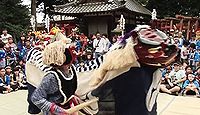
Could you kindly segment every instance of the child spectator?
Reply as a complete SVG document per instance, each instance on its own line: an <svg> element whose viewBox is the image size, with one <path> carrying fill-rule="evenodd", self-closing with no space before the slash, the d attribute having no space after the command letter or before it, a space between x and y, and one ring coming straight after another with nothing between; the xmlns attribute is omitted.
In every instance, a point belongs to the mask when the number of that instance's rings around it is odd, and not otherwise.
<svg viewBox="0 0 200 115"><path fill-rule="evenodd" d="M8 43L6 45L10 47L12 51L18 50L17 49L17 47L15 43L14 42L12 37L9 37L8 39Z"/></svg>
<svg viewBox="0 0 200 115"><path fill-rule="evenodd" d="M22 72L25 76L25 61L23 60L18 60L18 63L16 67L18 67L21 74Z"/></svg>
<svg viewBox="0 0 200 115"><path fill-rule="evenodd" d="M21 72L20 71L18 67L15 67L13 70L13 80L16 81L16 82L18 85L20 89L27 89L27 83L25 75Z"/></svg>
<svg viewBox="0 0 200 115"><path fill-rule="evenodd" d="M8 41L8 38L13 36L9 35L11 34L8 34L7 29L4 29L2 32L1 39L3 43L4 41L5 45Z"/></svg>
<svg viewBox="0 0 200 115"><path fill-rule="evenodd" d="M22 34L18 43L17 42L17 47L20 52L23 48L24 46L25 48L25 36L26 35Z"/></svg>
<svg viewBox="0 0 200 115"><path fill-rule="evenodd" d="M200 48L196 50L194 54L195 67L197 67L199 65L200 59Z"/></svg>
<svg viewBox="0 0 200 115"><path fill-rule="evenodd" d="M12 88L10 86L10 78L9 77L5 75L5 69L1 67L0 70L0 93L7 93L11 92Z"/></svg>
<svg viewBox="0 0 200 115"><path fill-rule="evenodd" d="M6 45L5 47L6 57L6 65L9 65L14 66L16 60L16 56L14 51L11 50L11 47L10 47Z"/></svg>
<svg viewBox="0 0 200 115"><path fill-rule="evenodd" d="M181 90L183 82L187 79L186 78L185 71L180 69L180 67L179 63L174 63L173 66L174 66L172 71L170 72L168 76L165 77L170 80L168 80L168 83L170 87L169 88L167 87L162 87L164 91L170 94L175 94L177 95Z"/></svg>
<svg viewBox="0 0 200 115"><path fill-rule="evenodd" d="M22 47L24 48L20 51L19 58L21 60L26 60L26 57L28 53L32 48L31 44L29 40L28 39L25 43L25 47Z"/></svg>
<svg viewBox="0 0 200 115"><path fill-rule="evenodd" d="M196 70L195 74L196 78L196 79L200 84L200 68L199 66Z"/></svg>
<svg viewBox="0 0 200 115"><path fill-rule="evenodd" d="M184 42L182 47L181 48L181 52L180 53L181 57L181 61L182 63L186 61L187 61L188 55L187 44L188 43Z"/></svg>
<svg viewBox="0 0 200 115"><path fill-rule="evenodd" d="M160 91L166 93L171 94L172 93L169 89L171 88L170 84L169 73L171 72L172 68L170 65L165 68L164 69L162 72L162 77L160 87Z"/></svg>
<svg viewBox="0 0 200 115"><path fill-rule="evenodd" d="M3 69L6 65L6 53L4 49L4 45L5 45L1 40L0 42L0 67L3 67Z"/></svg>
<svg viewBox="0 0 200 115"><path fill-rule="evenodd" d="M17 83L13 78L13 75L12 70L10 66L6 66L5 71L7 72L5 73L6 77L9 77L10 81L10 86L14 91L18 90L19 85Z"/></svg>
<svg viewBox="0 0 200 115"><path fill-rule="evenodd" d="M185 67L185 72L186 76L189 74L193 74L193 71L191 66L189 65Z"/></svg>
<svg viewBox="0 0 200 115"><path fill-rule="evenodd" d="M188 61L190 66L195 66L194 56L195 52L195 47L196 47L194 43L191 43L189 47L188 54Z"/></svg>
<svg viewBox="0 0 200 115"><path fill-rule="evenodd" d="M200 89L198 81L196 80L194 75L192 74L188 74L187 78L188 76L188 78L185 82L183 86L184 90L184 95L194 95L192 94L199 96L199 87Z"/></svg>

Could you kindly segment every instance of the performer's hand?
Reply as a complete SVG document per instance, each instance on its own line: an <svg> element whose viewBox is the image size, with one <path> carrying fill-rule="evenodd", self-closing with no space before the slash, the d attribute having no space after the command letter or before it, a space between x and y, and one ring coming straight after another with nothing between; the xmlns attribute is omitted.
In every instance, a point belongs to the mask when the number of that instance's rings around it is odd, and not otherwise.
<svg viewBox="0 0 200 115"><path fill-rule="evenodd" d="M173 83L169 83L169 84L172 88L174 85Z"/></svg>
<svg viewBox="0 0 200 115"><path fill-rule="evenodd" d="M176 85L178 82L176 81L172 83Z"/></svg>

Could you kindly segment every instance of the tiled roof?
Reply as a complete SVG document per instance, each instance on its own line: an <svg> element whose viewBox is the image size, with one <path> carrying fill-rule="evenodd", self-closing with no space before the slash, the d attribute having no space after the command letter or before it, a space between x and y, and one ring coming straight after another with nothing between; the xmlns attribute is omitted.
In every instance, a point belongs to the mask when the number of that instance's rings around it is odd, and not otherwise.
<svg viewBox="0 0 200 115"><path fill-rule="evenodd" d="M151 15L151 11L150 11L140 4L134 0L127 0L125 4L125 7L131 11L132 11L143 14Z"/></svg>
<svg viewBox="0 0 200 115"><path fill-rule="evenodd" d="M120 8L125 8L131 11L144 14L151 15L151 12L138 3L134 0L126 0L126 2L125 4L121 4L118 0L113 0L110 2L98 2L90 3L76 4L78 5L74 4L67 4L60 6L55 6L55 12L59 13L70 14L75 14L86 13L103 12L111 11L116 10Z"/></svg>

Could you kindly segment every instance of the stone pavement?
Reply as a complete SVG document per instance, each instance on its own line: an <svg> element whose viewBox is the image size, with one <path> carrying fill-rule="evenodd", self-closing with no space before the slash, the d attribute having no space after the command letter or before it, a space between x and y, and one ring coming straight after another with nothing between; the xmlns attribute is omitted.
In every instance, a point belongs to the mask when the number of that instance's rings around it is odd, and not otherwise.
<svg viewBox="0 0 200 115"><path fill-rule="evenodd" d="M200 115L200 98L192 97L186 96L188 97L178 96L173 96L165 94L159 94L158 99L158 115ZM25 90L18 90L20 91L10 93L8 94L0 94L0 115L28 115L27 110L27 100L26 102L27 95L27 91Z"/></svg>

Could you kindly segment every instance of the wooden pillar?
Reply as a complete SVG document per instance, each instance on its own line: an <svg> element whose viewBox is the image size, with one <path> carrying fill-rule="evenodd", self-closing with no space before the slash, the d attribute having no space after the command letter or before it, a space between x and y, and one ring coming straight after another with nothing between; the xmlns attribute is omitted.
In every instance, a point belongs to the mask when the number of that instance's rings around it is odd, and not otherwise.
<svg viewBox="0 0 200 115"><path fill-rule="evenodd" d="M195 23L195 33L198 29L199 23L198 18Z"/></svg>
<svg viewBox="0 0 200 115"><path fill-rule="evenodd" d="M190 34L190 32L191 20L188 20L188 24L187 33L186 40L189 40Z"/></svg>
<svg viewBox="0 0 200 115"><path fill-rule="evenodd" d="M183 17L180 21L180 26L179 31L182 32L183 26L183 19L184 21Z"/></svg>
<svg viewBox="0 0 200 115"><path fill-rule="evenodd" d="M170 29L173 29L173 19L171 19L170 22Z"/></svg>
<svg viewBox="0 0 200 115"><path fill-rule="evenodd" d="M31 0L31 14L33 19L34 17L33 22L34 20L33 24L35 25L33 25L34 27L34 31L37 31L37 23L36 10L36 0Z"/></svg>

